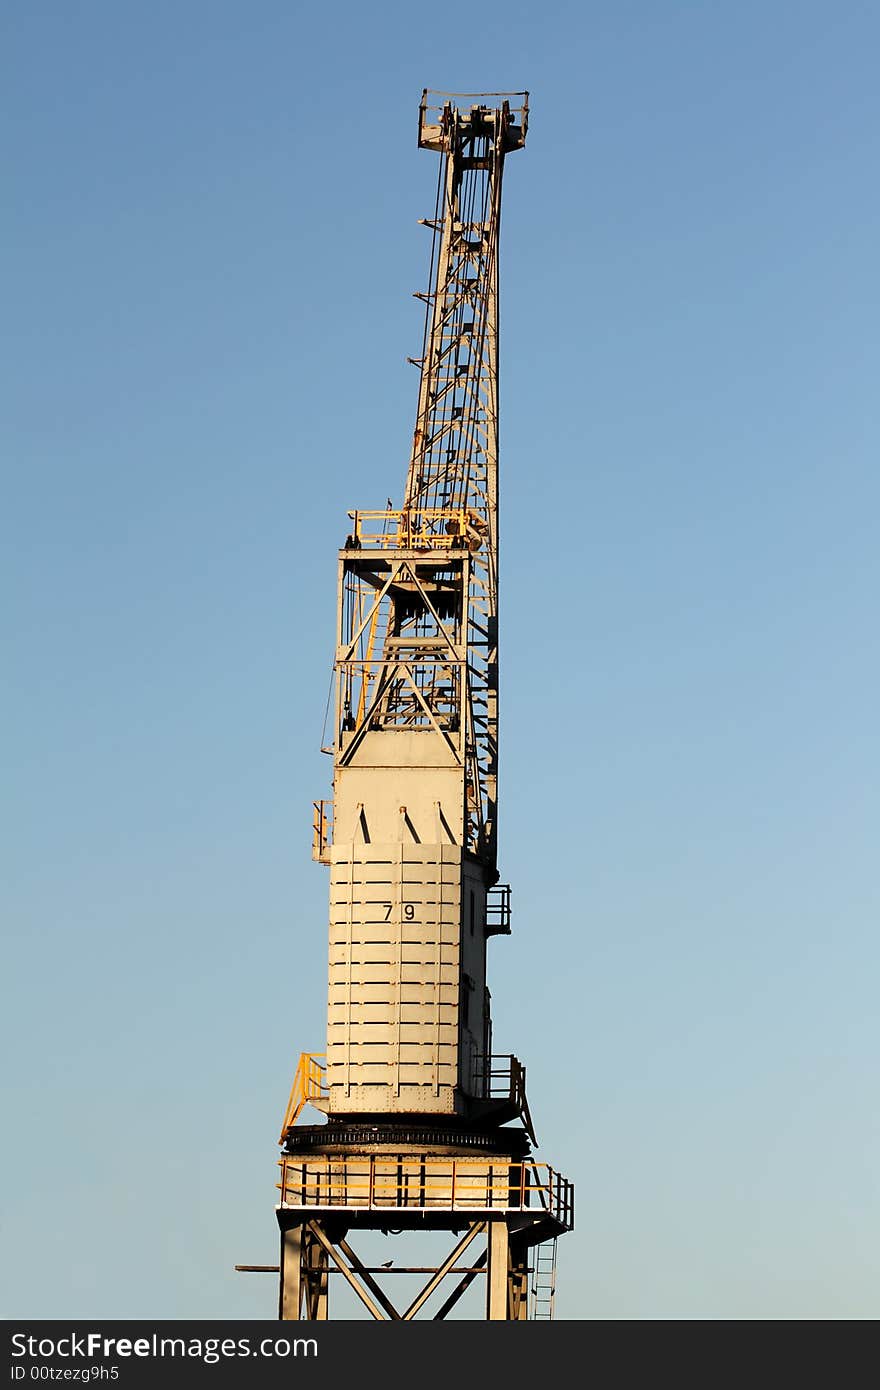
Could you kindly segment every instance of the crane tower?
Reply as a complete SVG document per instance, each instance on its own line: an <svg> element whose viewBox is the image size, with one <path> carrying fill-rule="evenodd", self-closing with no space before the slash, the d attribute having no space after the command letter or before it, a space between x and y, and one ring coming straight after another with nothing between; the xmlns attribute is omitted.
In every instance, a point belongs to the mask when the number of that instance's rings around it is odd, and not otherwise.
<svg viewBox="0 0 880 1390"><path fill-rule="evenodd" d="M498 255L504 158L526 143L529 94L483 94L462 106L460 94L422 93L417 143L439 157L430 272L420 369L418 407L402 507L354 512L338 565L332 800L315 802L313 855L330 868L329 967L326 1053L301 1055L282 1129L278 1216L281 1235L279 1315L283 1319L328 1318L330 1274L346 1280L375 1319L444 1318L476 1279L485 1278L485 1316L493 1321L551 1315L556 1237L573 1226L573 1188L561 1174L532 1156L536 1141L525 1092L525 1069L515 1056L494 1054L486 961L489 938L510 933L510 891L497 870L498 669ZM384 1270L364 1264L353 1246L360 1231L448 1231L452 1249L439 1265L408 1271L430 1275L406 1308L396 1308ZM308 1106L324 1113L323 1123L308 1123Z"/></svg>

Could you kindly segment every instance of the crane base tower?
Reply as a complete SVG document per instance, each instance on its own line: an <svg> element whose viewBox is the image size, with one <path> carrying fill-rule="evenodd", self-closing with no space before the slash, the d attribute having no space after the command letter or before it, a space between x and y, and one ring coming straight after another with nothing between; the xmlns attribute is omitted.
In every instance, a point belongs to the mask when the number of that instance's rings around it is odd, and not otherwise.
<svg viewBox="0 0 880 1390"><path fill-rule="evenodd" d="M535 1250L572 1227L574 1195L570 1184L546 1165L532 1160L522 1131L501 1129L465 1130L460 1127L394 1126L394 1133L381 1134L379 1125L301 1126L281 1163L281 1201L276 1210L281 1235L279 1314L280 1319L327 1319L329 1274L337 1270L376 1320L411 1320L420 1315L433 1297L431 1318L444 1319L476 1280L485 1279L485 1317L490 1320L517 1320L536 1315L542 1294L552 1299L552 1290L536 1282ZM396 1271L426 1276L419 1293L401 1308L392 1301L385 1269L367 1267L354 1250L359 1232L395 1233L437 1231L450 1234L447 1257L433 1267Z"/></svg>

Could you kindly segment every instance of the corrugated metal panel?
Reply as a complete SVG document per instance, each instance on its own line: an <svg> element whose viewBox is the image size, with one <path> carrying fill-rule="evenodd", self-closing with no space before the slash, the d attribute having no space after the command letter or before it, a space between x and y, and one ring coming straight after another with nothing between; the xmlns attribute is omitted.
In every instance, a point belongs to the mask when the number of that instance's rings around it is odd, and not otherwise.
<svg viewBox="0 0 880 1390"><path fill-rule="evenodd" d="M410 844L335 846L332 853L327 1055L330 1113L418 1110L453 1113L459 1069L461 850L453 845Z"/></svg>

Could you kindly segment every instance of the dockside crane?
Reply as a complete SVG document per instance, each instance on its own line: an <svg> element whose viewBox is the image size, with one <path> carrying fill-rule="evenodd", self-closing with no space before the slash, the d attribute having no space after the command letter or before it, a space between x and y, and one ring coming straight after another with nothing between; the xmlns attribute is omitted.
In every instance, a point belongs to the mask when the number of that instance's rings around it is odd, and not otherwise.
<svg viewBox="0 0 880 1390"><path fill-rule="evenodd" d="M573 1187L557 1170L533 1157L536 1142L520 1060L493 1052L486 943L510 931L510 890L498 873L498 285L502 179L506 156L525 146L529 94L447 94L424 91L419 110L418 144L440 156L430 262L422 347L417 412L402 507L349 512L350 526L338 559L332 798L315 802L313 856L330 867L329 968L326 1051L301 1054L283 1125L277 1217L281 1235L279 1314L283 1319L328 1318L330 1273L346 1280L373 1318L446 1317L478 1277L485 1280L485 1317L494 1320L552 1316L556 1237L573 1228ZM405 1309L394 1306L383 1267L367 1266L355 1251L359 1231L447 1231L453 1246ZM309 1123L309 1108L323 1113L323 1123Z"/></svg>

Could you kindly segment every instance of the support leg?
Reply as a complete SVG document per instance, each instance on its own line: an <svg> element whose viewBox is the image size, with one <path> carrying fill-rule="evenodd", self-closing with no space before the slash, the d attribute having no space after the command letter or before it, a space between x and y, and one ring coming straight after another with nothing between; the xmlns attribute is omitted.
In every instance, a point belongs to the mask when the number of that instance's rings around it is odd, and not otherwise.
<svg viewBox="0 0 880 1390"><path fill-rule="evenodd" d="M526 1320L528 1316L528 1283L529 1249L519 1241L510 1240L509 1267L509 1319L514 1320Z"/></svg>
<svg viewBox="0 0 880 1390"><path fill-rule="evenodd" d="M303 1288L302 1273L302 1225L296 1225L281 1231L279 1307L279 1320L299 1320Z"/></svg>
<svg viewBox="0 0 880 1390"><path fill-rule="evenodd" d="M307 1280L306 1301L309 1320L328 1320L328 1256L307 1226L303 1233L303 1276Z"/></svg>
<svg viewBox="0 0 880 1390"><path fill-rule="evenodd" d="M505 1220L496 1218L490 1221L488 1239L487 1302L486 1320L508 1320L508 1270L509 1248L508 1228Z"/></svg>

